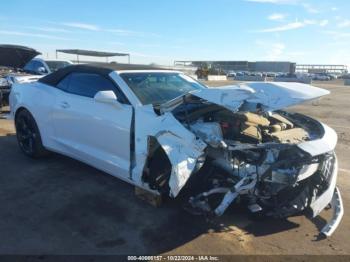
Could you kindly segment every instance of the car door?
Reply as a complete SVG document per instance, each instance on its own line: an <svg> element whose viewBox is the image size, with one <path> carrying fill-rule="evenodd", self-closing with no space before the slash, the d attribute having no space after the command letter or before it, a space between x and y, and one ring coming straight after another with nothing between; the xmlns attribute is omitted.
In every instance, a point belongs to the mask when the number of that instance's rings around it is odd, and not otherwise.
<svg viewBox="0 0 350 262"><path fill-rule="evenodd" d="M98 102L93 98L98 91L113 90L119 98L123 97L119 90L112 81L98 74L86 73L72 73L62 79L57 86L58 88L52 119L55 134L54 138L60 151L70 156L78 159L118 177L125 178L129 178L130 156L130 130L132 118L132 107L124 101L120 101L120 106L117 107L112 105Z"/></svg>

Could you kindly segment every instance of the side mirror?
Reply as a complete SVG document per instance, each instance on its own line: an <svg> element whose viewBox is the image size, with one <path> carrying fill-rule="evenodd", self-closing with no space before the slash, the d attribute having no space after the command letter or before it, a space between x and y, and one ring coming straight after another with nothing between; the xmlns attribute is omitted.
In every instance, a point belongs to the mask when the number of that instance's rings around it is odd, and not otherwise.
<svg viewBox="0 0 350 262"><path fill-rule="evenodd" d="M100 91L95 94L94 99L97 102L102 103L115 105L115 106L119 107L122 105L117 101L117 97L116 94L112 91Z"/></svg>

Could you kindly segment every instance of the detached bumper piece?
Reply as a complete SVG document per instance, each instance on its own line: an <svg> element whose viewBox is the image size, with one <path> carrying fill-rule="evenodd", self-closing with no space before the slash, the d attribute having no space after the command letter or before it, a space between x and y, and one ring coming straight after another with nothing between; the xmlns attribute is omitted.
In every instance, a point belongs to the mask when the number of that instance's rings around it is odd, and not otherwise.
<svg viewBox="0 0 350 262"><path fill-rule="evenodd" d="M325 225L321 231L321 233L328 237L331 236L338 226L339 225L344 213L343 205L341 195L339 190L338 187L336 187L330 204L333 210L333 215L331 220L326 226Z"/></svg>
<svg viewBox="0 0 350 262"><path fill-rule="evenodd" d="M321 193L315 200L311 202L310 207L313 213L313 217L315 217L330 204L333 210L333 215L331 220L321 231L321 233L328 237L331 236L338 226L343 216L344 211L343 206L341 195L339 190L336 186L337 177L338 173L338 166L337 159L335 155L332 157L325 158L322 174L327 181L329 185L326 190Z"/></svg>

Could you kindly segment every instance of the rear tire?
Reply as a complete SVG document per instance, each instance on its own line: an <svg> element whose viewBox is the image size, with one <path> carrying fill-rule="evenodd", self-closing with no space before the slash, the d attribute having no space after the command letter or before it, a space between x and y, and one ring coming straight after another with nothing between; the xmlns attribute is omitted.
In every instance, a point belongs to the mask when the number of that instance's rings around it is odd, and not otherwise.
<svg viewBox="0 0 350 262"><path fill-rule="evenodd" d="M42 143L41 136L37 125L32 115L26 109L22 109L16 116L15 121L16 132L18 144L23 153L28 156L34 158L38 158L46 156L49 152L44 147Z"/></svg>

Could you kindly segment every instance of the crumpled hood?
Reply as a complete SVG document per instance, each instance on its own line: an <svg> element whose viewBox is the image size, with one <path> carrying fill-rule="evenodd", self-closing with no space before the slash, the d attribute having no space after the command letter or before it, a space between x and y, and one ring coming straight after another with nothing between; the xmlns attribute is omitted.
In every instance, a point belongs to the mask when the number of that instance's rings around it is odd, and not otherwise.
<svg viewBox="0 0 350 262"><path fill-rule="evenodd" d="M0 45L0 66L2 66L14 68L22 68L32 59L36 56L42 54L34 49L22 46L14 45Z"/></svg>
<svg viewBox="0 0 350 262"><path fill-rule="evenodd" d="M323 89L309 85L300 83L272 82L252 82L243 84L198 90L192 92L186 95L195 96L215 104L220 105L234 112L238 111L244 102L255 104L260 103L265 111L273 111L281 109L319 98L330 93L328 90ZM182 97L179 97L163 105L162 111L170 111L166 108L173 109L181 103Z"/></svg>

